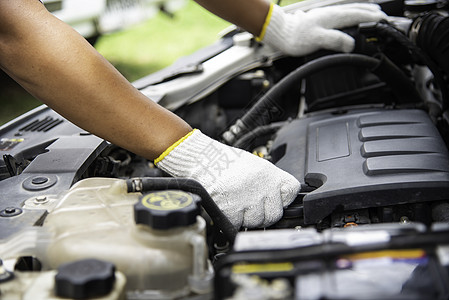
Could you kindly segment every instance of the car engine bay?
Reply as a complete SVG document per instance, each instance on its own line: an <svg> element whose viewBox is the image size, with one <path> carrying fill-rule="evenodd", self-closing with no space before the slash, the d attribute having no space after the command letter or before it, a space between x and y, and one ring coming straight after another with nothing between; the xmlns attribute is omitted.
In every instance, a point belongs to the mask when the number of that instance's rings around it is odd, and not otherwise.
<svg viewBox="0 0 449 300"><path fill-rule="evenodd" d="M356 39L355 52L346 54L322 50L304 57L289 57L256 42L250 34L233 28L213 45L180 60L171 66L133 83L143 94L179 115L193 127L226 144L252 152L291 174L301 183L301 191L277 224L261 229L232 228L201 185L191 180L172 178L154 166L152 162L114 145L79 128L46 106L41 106L2 126L0 132L0 298L11 299L333 299L449 299L449 28L448 1L412 1L375 0L391 18L377 23L368 23L343 30ZM306 0L284 8L291 11L355 1L324 1Z"/></svg>

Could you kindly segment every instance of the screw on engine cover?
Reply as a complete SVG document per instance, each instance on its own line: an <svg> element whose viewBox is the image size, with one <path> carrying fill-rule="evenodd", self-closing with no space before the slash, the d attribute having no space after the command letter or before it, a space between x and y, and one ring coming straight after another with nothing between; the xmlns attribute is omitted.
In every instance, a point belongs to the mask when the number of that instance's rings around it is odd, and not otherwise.
<svg viewBox="0 0 449 300"><path fill-rule="evenodd" d="M36 177L32 178L31 183L37 185L45 184L46 183L49 181L49 178L42 176L38 176L40 177Z"/></svg>
<svg viewBox="0 0 449 300"><path fill-rule="evenodd" d="M402 216L400 219L400 223L405 224L410 223L410 221L408 217L406 216Z"/></svg>
<svg viewBox="0 0 449 300"><path fill-rule="evenodd" d="M35 203L33 204L44 204L48 202L50 200L45 196L39 196L35 198L33 202Z"/></svg>
<svg viewBox="0 0 449 300"><path fill-rule="evenodd" d="M19 208L12 207L8 207L1 211L0 212L0 217L11 217L16 216L22 213L22 210Z"/></svg>

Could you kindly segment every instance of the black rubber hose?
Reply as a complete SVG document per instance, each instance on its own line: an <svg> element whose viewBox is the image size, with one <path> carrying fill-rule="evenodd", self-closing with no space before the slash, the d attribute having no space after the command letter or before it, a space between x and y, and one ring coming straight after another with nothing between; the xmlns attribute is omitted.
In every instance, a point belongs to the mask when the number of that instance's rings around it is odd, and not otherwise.
<svg viewBox="0 0 449 300"><path fill-rule="evenodd" d="M252 144L256 138L266 135L270 134L274 134L276 132L285 125L285 122L280 122L278 123L265 125L257 127L253 130L247 133L237 140L233 145L234 147L243 149L248 151L252 150L250 148L255 146Z"/></svg>
<svg viewBox="0 0 449 300"><path fill-rule="evenodd" d="M144 192L160 190L175 189L193 193L201 197L202 201L201 204L213 221L216 226L220 229L232 245L237 234L237 230L219 208L208 193L200 183L192 179L178 178L158 178L145 177L141 178L135 178L126 180L128 192Z"/></svg>
<svg viewBox="0 0 449 300"><path fill-rule="evenodd" d="M317 72L336 66L353 66L368 69L376 75L387 84L401 101L421 101L421 98L409 78L386 57L379 59L364 55L358 54L335 54L316 59L301 66L289 74L280 81L262 97L256 103L231 129L235 139L239 138L256 127L266 124L266 119L267 113L274 107L279 106L277 102L288 91L293 87L298 85L301 80Z"/></svg>

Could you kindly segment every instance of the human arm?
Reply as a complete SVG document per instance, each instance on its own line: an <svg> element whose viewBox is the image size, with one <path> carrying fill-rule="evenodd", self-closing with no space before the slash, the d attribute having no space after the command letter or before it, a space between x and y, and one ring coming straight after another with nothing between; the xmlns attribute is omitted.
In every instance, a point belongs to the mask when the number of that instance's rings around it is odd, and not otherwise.
<svg viewBox="0 0 449 300"><path fill-rule="evenodd" d="M0 1L0 67L34 96L77 125L113 143L150 159L154 159L172 144L192 129L188 124L172 113L151 101L137 90L105 59L81 36L69 26L59 20L47 11L43 5L36 0L15 0L13 1Z"/></svg>
<svg viewBox="0 0 449 300"><path fill-rule="evenodd" d="M269 162L247 152L224 145L206 136L199 131L192 131L189 125L172 113L147 98L137 90L82 37L71 28L51 15L37 0L15 0L13 1L0 1L0 67L33 95L79 126L117 145L150 159L159 158L156 162L159 167L175 177L187 177L199 181L211 195L217 204L231 220L236 228L243 226L256 227L267 226L279 220L285 207L293 201L299 189L299 183L293 176L277 168ZM227 160L217 168L217 158ZM180 143L174 143L185 136Z"/></svg>
<svg viewBox="0 0 449 300"><path fill-rule="evenodd" d="M363 22L374 22L386 17L378 5L370 3L354 3L317 8L306 12L299 10L294 13L285 13L282 8L266 0L196 0L196 2L213 13L253 34L258 40L289 55L296 56L305 55L321 49L345 52L351 52L354 47L354 39L348 35L336 29L340 29L356 25Z"/></svg>
<svg viewBox="0 0 449 300"><path fill-rule="evenodd" d="M270 8L270 2L263 0L195 0L198 4L218 16L246 30L256 36L260 34Z"/></svg>

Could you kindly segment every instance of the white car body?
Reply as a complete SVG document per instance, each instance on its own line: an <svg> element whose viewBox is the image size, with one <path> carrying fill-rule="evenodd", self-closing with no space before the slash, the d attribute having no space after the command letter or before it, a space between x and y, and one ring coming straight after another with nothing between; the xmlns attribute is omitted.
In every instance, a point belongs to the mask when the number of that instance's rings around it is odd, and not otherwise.
<svg viewBox="0 0 449 300"><path fill-rule="evenodd" d="M102 34L127 28L131 26L142 22L156 15L157 12L161 10L170 14L184 6L186 0L44 0L43 2L47 9L60 19L70 25L82 35L87 38L95 38Z"/></svg>

